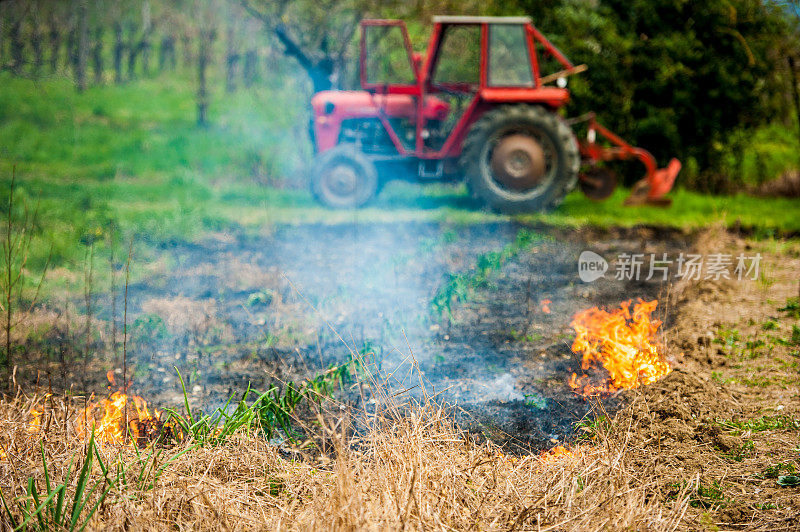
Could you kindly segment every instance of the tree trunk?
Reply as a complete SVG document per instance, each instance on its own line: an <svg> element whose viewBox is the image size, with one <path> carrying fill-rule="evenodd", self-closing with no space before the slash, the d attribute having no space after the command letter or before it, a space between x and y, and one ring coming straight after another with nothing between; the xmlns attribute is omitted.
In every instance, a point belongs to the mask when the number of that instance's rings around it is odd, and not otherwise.
<svg viewBox="0 0 800 532"><path fill-rule="evenodd" d="M323 91L332 89L333 62L327 59L324 59L317 63L308 71L312 81L314 94Z"/></svg>
<svg viewBox="0 0 800 532"><path fill-rule="evenodd" d="M43 35L40 27L37 21L32 19L31 22L31 47L34 55L33 70L35 76L39 75L44 62L43 51Z"/></svg>
<svg viewBox="0 0 800 532"><path fill-rule="evenodd" d="M77 21L78 25L77 48L77 61L75 70L76 86L79 92L85 91L87 85L86 78L86 71L88 51L88 32L87 9L87 0L77 0Z"/></svg>
<svg viewBox="0 0 800 532"><path fill-rule="evenodd" d="M159 72L163 72L167 67L170 71L174 71L176 66L175 47L175 37L169 35L162 38L161 44L159 50L159 57L158 66Z"/></svg>
<svg viewBox="0 0 800 532"><path fill-rule="evenodd" d="M6 24L6 20L2 17L0 17L0 69L4 67L6 63Z"/></svg>
<svg viewBox="0 0 800 532"><path fill-rule="evenodd" d="M190 36L183 34L181 37L182 48L182 52L183 68L190 68L193 66L192 47L192 41Z"/></svg>
<svg viewBox="0 0 800 532"><path fill-rule="evenodd" d="M135 38L135 27L131 24L128 31L128 39L126 48L128 52L127 79L131 80L135 78L135 72L136 62L139 50Z"/></svg>
<svg viewBox="0 0 800 532"><path fill-rule="evenodd" d="M235 41L235 28L233 22L229 21L226 34L226 52L225 56L226 72L226 92L231 93L235 92L236 88L236 77L239 61L239 55L236 50Z"/></svg>
<svg viewBox="0 0 800 532"><path fill-rule="evenodd" d="M58 66L58 58L61 46L62 35L55 20L50 21L49 40L50 51L49 62L51 73L56 73Z"/></svg>
<svg viewBox="0 0 800 532"><path fill-rule="evenodd" d="M141 68L144 78L149 77L150 71L151 35L152 37L153 27L151 17L150 0L142 0L141 6L142 30L140 41L138 45L139 51L141 55Z"/></svg>
<svg viewBox="0 0 800 532"><path fill-rule="evenodd" d="M77 32L73 24L68 33L67 36L65 55L65 63L68 69L74 70L76 68L77 60Z"/></svg>
<svg viewBox="0 0 800 532"><path fill-rule="evenodd" d="M138 46L141 54L141 67L144 78L150 76L150 54L151 50L150 35L150 30L144 32Z"/></svg>
<svg viewBox="0 0 800 532"><path fill-rule="evenodd" d="M208 125L208 119L207 115L208 105L207 78L207 70L210 60L210 50L216 35L214 29L210 30L201 30L198 57L198 81L197 104L198 113L197 120L199 126L204 127Z"/></svg>
<svg viewBox="0 0 800 532"><path fill-rule="evenodd" d="M239 59L240 59L239 54L233 53L228 53L226 56L226 92L231 93L235 92L237 88L236 81L238 71Z"/></svg>
<svg viewBox="0 0 800 532"><path fill-rule="evenodd" d="M20 74L24 59L24 43L22 39L22 26L21 21L16 21L11 24L10 33L10 37L11 70L16 74Z"/></svg>
<svg viewBox="0 0 800 532"><path fill-rule="evenodd" d="M104 33L102 27L97 27L94 32L94 39L92 49L92 62L94 73L94 82L98 85L102 84L103 80L103 35Z"/></svg>
<svg viewBox="0 0 800 532"><path fill-rule="evenodd" d="M124 50L125 50L125 46L123 38L123 29L120 22L115 22L114 27L115 43L113 53L113 61L115 73L115 83L120 84L123 79L122 67Z"/></svg>
<svg viewBox="0 0 800 532"><path fill-rule="evenodd" d="M334 69L334 61L325 53L322 59L316 60L309 56L300 46L288 33L287 29L281 24L274 29L275 34L278 39L284 46L284 54L295 58L308 74L312 82L314 94L332 88L332 84L331 80Z"/></svg>
<svg viewBox="0 0 800 532"><path fill-rule="evenodd" d="M246 52L244 56L243 79L245 87L251 87L257 80L259 76L258 63L258 53L256 49L251 49Z"/></svg>
<svg viewBox="0 0 800 532"><path fill-rule="evenodd" d="M795 60L790 54L787 58L789 69L789 74L792 90L798 124L798 141L800 144L800 89L797 88L800 86L800 79L798 79L798 74L795 65ZM800 150L798 150L798 155L800 158Z"/></svg>

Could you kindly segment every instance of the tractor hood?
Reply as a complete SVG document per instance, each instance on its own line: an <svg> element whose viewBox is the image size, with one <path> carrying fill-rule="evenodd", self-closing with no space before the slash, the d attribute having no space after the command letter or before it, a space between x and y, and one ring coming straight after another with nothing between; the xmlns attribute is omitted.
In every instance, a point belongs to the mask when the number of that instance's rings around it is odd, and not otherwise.
<svg viewBox="0 0 800 532"><path fill-rule="evenodd" d="M328 116L337 121L352 118L360 118L377 117L381 112L392 118L411 118L415 115L416 99L410 95L400 94L376 94L366 91L323 91L316 94L311 101L314 117ZM445 120L450 112L450 105L444 101L433 96L425 96L423 114L426 120Z"/></svg>

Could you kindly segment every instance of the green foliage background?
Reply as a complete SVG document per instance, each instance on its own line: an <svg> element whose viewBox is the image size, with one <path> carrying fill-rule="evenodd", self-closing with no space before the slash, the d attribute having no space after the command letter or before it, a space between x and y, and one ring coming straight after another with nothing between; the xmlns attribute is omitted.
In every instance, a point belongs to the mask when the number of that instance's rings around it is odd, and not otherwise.
<svg viewBox="0 0 800 532"><path fill-rule="evenodd" d="M793 11L773 2L758 0L710 0L702 2L678 0L517 0L517 9L532 16L535 22L574 63L590 65L587 73L572 78L573 102L570 111L576 115L593 109L606 124L626 138L652 151L662 163L675 155L685 163L681 181L684 185L704 191L729 192L745 184L756 184L798 164L797 118L793 107L790 74L785 56L798 54L798 25Z"/></svg>

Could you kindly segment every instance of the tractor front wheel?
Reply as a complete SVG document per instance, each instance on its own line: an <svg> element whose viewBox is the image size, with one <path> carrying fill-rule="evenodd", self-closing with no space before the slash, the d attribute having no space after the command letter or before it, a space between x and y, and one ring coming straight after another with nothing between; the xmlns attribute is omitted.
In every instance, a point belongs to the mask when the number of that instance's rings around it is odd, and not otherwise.
<svg viewBox="0 0 800 532"><path fill-rule="evenodd" d="M318 155L315 161L311 182L311 192L321 202L329 207L343 209L361 207L376 195L378 187L378 179L376 167L371 160L351 146L345 145L339 145Z"/></svg>
<svg viewBox="0 0 800 532"><path fill-rule="evenodd" d="M540 211L557 206L576 184L580 161L577 143L570 128L558 115L541 107L528 105L508 105L489 111L474 124L465 141L461 160L465 170L468 185L473 194L497 211L511 214L523 212Z"/></svg>

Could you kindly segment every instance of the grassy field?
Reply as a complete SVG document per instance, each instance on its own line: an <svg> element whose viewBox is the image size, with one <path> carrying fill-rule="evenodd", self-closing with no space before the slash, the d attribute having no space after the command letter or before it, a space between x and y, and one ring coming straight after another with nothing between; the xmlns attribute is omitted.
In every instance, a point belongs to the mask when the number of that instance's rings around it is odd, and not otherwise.
<svg viewBox="0 0 800 532"><path fill-rule="evenodd" d="M474 223L508 218L479 210L469 202L463 186L390 184L372 206L357 212L331 211L316 204L306 190L304 177L311 156L306 134L305 104L298 86L266 84L259 89L227 95L218 90L213 96L209 128L197 128L191 84L176 77L142 80L119 86L94 87L79 95L67 80L32 81L0 75L0 180L7 186L15 164L20 196L39 203L38 240L31 258L33 264L42 263L53 245L53 264L70 266L84 259L86 242L105 244L133 239L143 244L197 238L208 232L230 230L267 231L276 224L402 221L441 221L455 224ZM620 190L607 202L595 203L574 191L560 208L551 213L519 216L521 222L552 224L565 227L655 225L693 230L719 221L751 229L759 235L800 232L800 200L754 198L749 196L709 197L679 189L672 193L674 204L670 209L621 206L627 191ZM8 192L5 185L1 194L5 204Z"/></svg>
<svg viewBox="0 0 800 532"><path fill-rule="evenodd" d="M389 250L409 262L441 254L447 267L424 278L415 264L398 262L371 283L394 284L398 299L423 300L443 275L498 267L519 249L507 247L471 258L460 249L444 254L441 245L462 226L511 219L475 208L462 186L391 183L372 206L358 211L332 211L315 204L303 183L310 156L300 87L269 85L249 93L213 94L209 128L195 126L192 84L180 79L152 79L77 93L67 80L24 81L0 74L0 205L7 205L12 168L16 166L15 215L38 204L29 269L51 262L48 290L54 304L25 322L15 361L33 366L13 374L29 388L0 403L0 486L4 505L0 523L15 527L107 529L122 526L159 530L171 525L199 529L235 528L240 521L265 528L444 528L590 530L647 528L714 530L723 523L750 523L752 529L773 530L796 521L796 496L781 483L800 467L795 447L799 421L795 373L798 367L797 243L770 239L800 232L800 200L705 196L681 189L672 192L672 208L624 207L625 189L599 204L574 191L555 212L517 216L516 221L562 228L656 226L692 231L721 223L750 229L756 238L743 242L724 232L702 234L694 248L765 254L765 270L756 283L706 282L671 292L661 308L675 308L668 354L675 370L661 382L625 392L630 401L613 415L597 400L595 413L576 423L574 446L518 455L455 424L456 411L427 398L420 401L378 381L362 361L375 356L368 344L348 361L302 383L329 386L294 415L282 441L271 439L278 414L300 397L290 381L267 398L203 414L198 398L203 386L229 382L231 398L250 390L245 377L295 378L293 356L320 355L332 345L306 320L308 299L291 297L271 260L258 265L263 240L209 257L199 245L173 277L164 276L171 245L224 232L258 236L285 224L332 224L429 221L446 224L433 242L408 237L409 247ZM501 292L495 282L472 283L483 291L475 301L475 320L487 329L459 339L459 324L418 321L427 341L467 365L470 349L520 357L520 387L549 386L566 396L568 371L546 372L540 359L548 356L563 369L570 332L557 325L571 314L544 297L557 287L584 309L592 292L562 274L554 249L538 261L514 264L518 273L539 263L553 268L555 281L534 282L535 297L519 306L519 291ZM178 409L140 427L167 429L132 446L88 438L87 417L100 410L74 387L53 392L52 376L79 376L104 395L108 369L180 400L150 405ZM134 295L146 303L128 328L127 303L108 319L89 312L91 299L119 292L128 241L135 245L135 273L155 290ZM318 295L336 317L352 313L354 325L371 308L353 287L322 282ZM300 250L308 279L323 269L354 280L378 303L362 274L364 263L380 268L359 254L340 271ZM476 357L472 372L447 374L448 380L503 371ZM200 279L173 298L159 290L184 275ZM186 374L189 388L155 369L155 358ZM486 244L497 228L473 226L479 235L452 247ZM599 301L634 297L641 286L596 294ZM537 326L529 336L506 330L512 317ZM56 298L60 287L74 300L84 290L85 306ZM508 413L535 407L525 394ZM90 253L96 260L94 287L86 266ZM117 346L120 322L132 343ZM317 241L334 232L307 227ZM339 402L344 374L352 394ZM115 426L131 426L126 409ZM371 313L388 323L389 311ZM493 302L508 293L506 308ZM533 346L545 340L550 354ZM211 369L229 381L210 379ZM503 319L487 320L483 309Z"/></svg>

